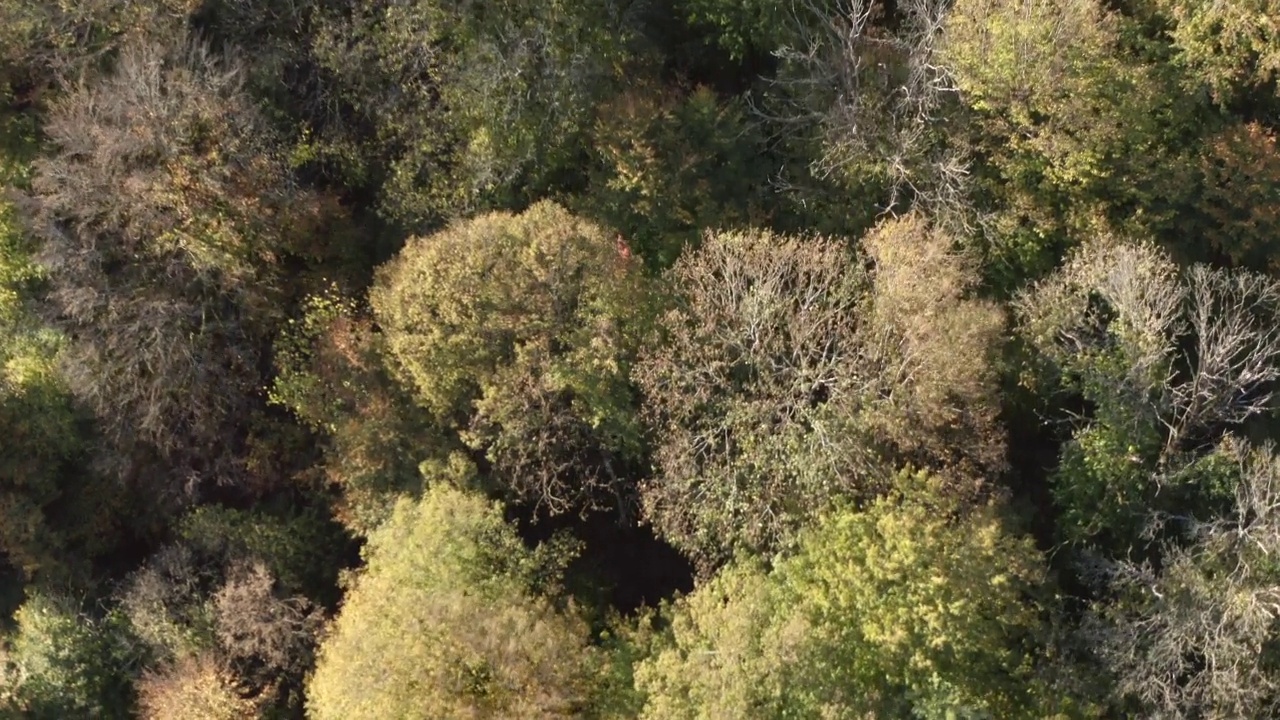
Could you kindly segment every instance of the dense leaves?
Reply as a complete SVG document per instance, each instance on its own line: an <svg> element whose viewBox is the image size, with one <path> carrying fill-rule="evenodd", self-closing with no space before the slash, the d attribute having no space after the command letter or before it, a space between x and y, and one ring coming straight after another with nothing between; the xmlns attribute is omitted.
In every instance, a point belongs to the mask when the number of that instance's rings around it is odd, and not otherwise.
<svg viewBox="0 0 1280 720"><path fill-rule="evenodd" d="M951 503L917 499L937 492L926 475L902 475L894 493L861 511L842 509L827 515L804 534L797 553L778 561L769 573L751 564L730 567L675 606L671 645L643 663L637 672L639 686L649 694L643 718L730 717L1046 717L1069 701L1037 685L1031 653L1040 631L1036 606L1028 603L1042 581L1041 560L1028 540L1004 532L994 507L965 512Z"/></svg>
<svg viewBox="0 0 1280 720"><path fill-rule="evenodd" d="M371 295L374 315L383 329L389 359L398 375L413 389L415 400L469 447L484 454L500 484L554 512L620 502L627 489L628 468L642 456L642 438L627 371L647 327L649 301L638 263L623 240L546 202L517 215L493 214L456 224L434 236L413 241L381 271Z"/></svg>
<svg viewBox="0 0 1280 720"><path fill-rule="evenodd" d="M1280 9L1275 0L494 0L0 0L0 718L816 718L1267 718L1280 712L1276 498L1280 345Z"/></svg>
<svg viewBox="0 0 1280 720"><path fill-rule="evenodd" d="M552 588L561 558L553 545L534 552L527 550L493 504L454 489L437 486L416 503L401 503L388 523L370 536L365 552L367 567L349 587L344 605L320 651L319 663L309 685L308 714L315 719L478 717L558 718L579 716L594 691L599 660L587 644L588 627L572 608L558 609L542 594Z"/></svg>

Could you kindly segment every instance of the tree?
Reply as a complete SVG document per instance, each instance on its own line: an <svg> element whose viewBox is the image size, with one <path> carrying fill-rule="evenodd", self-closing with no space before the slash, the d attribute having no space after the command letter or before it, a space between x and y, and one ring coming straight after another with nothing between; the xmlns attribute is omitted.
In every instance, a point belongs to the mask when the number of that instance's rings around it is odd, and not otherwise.
<svg viewBox="0 0 1280 720"><path fill-rule="evenodd" d="M587 712L601 670L596 652L588 644L588 627L572 608L558 609L547 595L566 559L551 545L530 552L503 518L501 508L478 497L436 484L418 502L401 501L388 523L370 535L365 551L366 567L351 583L342 609L320 647L318 663L308 686L307 713L312 720L381 718L498 717L545 718L578 717Z"/></svg>
<svg viewBox="0 0 1280 720"><path fill-rule="evenodd" d="M772 171L764 137L749 119L740 103L721 101L709 87L698 87L686 93L645 84L612 99L600 108L592 137L592 149L599 159L586 195L579 203L586 213L623 232L633 250L652 268L669 268L685 246L696 245L705 228L723 228L764 223L771 219L774 202L765 181Z"/></svg>
<svg viewBox="0 0 1280 720"><path fill-rule="evenodd" d="M823 176L835 176L850 184L869 172L883 179L889 190L887 211L909 210L915 203L935 214L961 219L965 215L967 163L963 147L947 142L945 127L954 113L956 89L950 68L940 59L940 39L949 4L932 0L911 0L895 3L890 17L885 9L890 4L866 0L806 0L792 4L784 46L773 50L783 65L762 108L766 116L786 126L813 127L823 149L812 170Z"/></svg>
<svg viewBox="0 0 1280 720"><path fill-rule="evenodd" d="M987 264L1009 290L1053 270L1067 250L1086 237L1108 231L1139 233L1177 246L1186 241L1182 214L1194 203L1193 166L1185 148L1198 146L1206 128L1214 127L1214 113L1183 91L1169 66L1144 62L1132 37L1139 34L1129 19L1096 0L961 0L947 13L937 58L952 72L961 102L971 111L968 123L957 130L968 137L957 141L973 149L972 186L981 232L976 238L988 255Z"/></svg>
<svg viewBox="0 0 1280 720"><path fill-rule="evenodd" d="M1280 235L1280 218L1275 211L1280 193L1280 150L1274 133L1257 123L1232 124L1206 140L1199 155L1200 182L1196 194L1199 219L1204 225L1203 235L1213 250L1229 259L1234 264L1251 270L1275 272L1280 267L1274 242Z"/></svg>
<svg viewBox="0 0 1280 720"><path fill-rule="evenodd" d="M291 691L296 698L300 693L304 674L312 667L316 642L323 620L320 610L303 596L281 597L271 573L261 562L242 561L228 570L225 582L213 596L212 601L218 647L222 656L241 684L252 689L260 702L271 700L289 702Z"/></svg>
<svg viewBox="0 0 1280 720"><path fill-rule="evenodd" d="M673 606L669 644L641 662L636 671L637 686L648 695L641 717L647 720L696 717L772 718L777 717L1052 717L1073 707L1064 685L1052 690L1036 674L1034 658L1045 636L1034 598L1040 597L1044 563L1030 541L1004 530L996 506L961 507L928 475L904 473L895 480L896 490L859 511L845 506L827 514L803 533L797 551L776 561L770 572L751 562L731 565Z"/></svg>
<svg viewBox="0 0 1280 720"><path fill-rule="evenodd" d="M975 279L947 236L914 217L886 223L865 240L868 256L854 257L839 240L784 237L761 231L710 233L700 249L681 258L667 277L676 300L664 318L665 340L647 345L635 372L657 447L658 474L641 490L646 515L664 537L705 565L713 565L738 551L771 552L801 524L835 498L875 494L884 467L897 459L957 470L956 476L970 476L973 468L1000 468L1003 444L995 424L994 378L985 360L999 336L1002 322L995 308L965 296Z"/></svg>
<svg viewBox="0 0 1280 720"><path fill-rule="evenodd" d="M422 487L421 461L448 455L458 445L447 441L425 411L415 405L410 391L393 377L385 361L385 336L377 331L370 311L333 289L306 298L301 317L290 319L273 348L277 372L270 394L271 402L288 407L304 424L322 436L324 479L343 490L335 515L350 530L363 535L385 520L398 494L420 494Z"/></svg>
<svg viewBox="0 0 1280 720"><path fill-rule="evenodd" d="M1067 513L1068 533L1080 540L1105 528L1122 535L1141 530L1142 514L1133 512L1155 503L1159 489L1179 485L1182 472L1201 451L1214 445L1223 429L1235 426L1270 409L1280 371L1280 335L1273 320L1280 307L1280 284L1267 277L1243 271L1223 271L1199 265L1181 271L1168 254L1149 243L1129 243L1103 237L1080 248L1057 273L1026 291L1016 302L1022 335L1042 357L1044 377L1068 391L1078 393L1092 406L1088 415L1075 421L1073 437L1064 448L1057 476L1058 497Z"/></svg>
<svg viewBox="0 0 1280 720"><path fill-rule="evenodd" d="M1170 35L1180 54L1179 59L1192 69L1194 81L1207 87L1219 102L1227 103L1251 92L1277 89L1276 79L1280 79L1280 30L1274 20L1280 15L1280 4L1272 0L1250 0L1227 3L1201 3L1184 0L1158 0L1154 4L1174 22Z"/></svg>
<svg viewBox="0 0 1280 720"><path fill-rule="evenodd" d="M6 198L0 200L0 433L6 440L0 447L0 550L27 580L48 587L65 587L67 583L84 579L89 563L115 544L118 525L128 498L105 487L84 466L90 440L85 414L76 404L57 369L65 338L42 322L32 308L44 275L32 258L33 240L24 228L19 210ZM0 187L25 187L30 180L30 161L35 152L35 128L30 119L5 114L0 115Z"/></svg>
<svg viewBox="0 0 1280 720"><path fill-rule="evenodd" d="M233 679L216 660L207 655L185 657L163 670L144 673L138 685L140 717L144 720L166 720L179 717L194 720L239 720L258 716L256 703L238 696Z"/></svg>
<svg viewBox="0 0 1280 720"><path fill-rule="evenodd" d="M1280 641L1275 624L1280 614L1280 579L1273 558L1280 545L1280 462L1272 447L1253 448L1231 437L1218 448L1215 460L1226 466L1226 493L1233 501L1221 516L1198 512L1199 517L1164 518L1180 531L1164 544L1159 562L1123 560L1108 565L1109 596L1116 599L1098 603L1086 631L1117 678L1117 694L1123 699L1137 701L1142 715L1183 718L1266 717L1280 709Z"/></svg>
<svg viewBox="0 0 1280 720"><path fill-rule="evenodd" d="M196 4L193 0L71 0L55 3L30 3L19 0L0 1L0 25L8 30L0 41L0 86L10 85L22 87L34 97L57 82L74 78L103 64L103 60L124 45L142 38L161 38L167 33L178 32Z"/></svg>
<svg viewBox="0 0 1280 720"><path fill-rule="evenodd" d="M541 203L518 215L495 213L455 224L432 237L412 240L398 256L381 269L370 297L375 317L384 334L389 364L432 418L492 463L494 483L553 512L625 503L629 474L643 457L642 437L628 370L646 329L648 297L644 277L627 247L595 226L550 203Z"/></svg>
<svg viewBox="0 0 1280 720"><path fill-rule="evenodd" d="M147 45L127 47L113 73L95 83L78 85L54 105L45 128L54 151L36 164L32 225L42 243L39 258L49 277L49 317L70 339L62 356L64 375L75 396L93 410L123 465L150 454L165 459L178 485L234 481L241 473L237 444L257 390L260 353L279 312L277 261L307 254L305 239L322 221L308 195L294 186L253 103L242 89L238 69L183 39L174 49Z"/></svg>
<svg viewBox="0 0 1280 720"><path fill-rule="evenodd" d="M36 720L76 717L130 718L133 701L131 681L140 659L132 648L126 625L116 613L98 619L83 613L69 600L36 593L28 597L16 614L17 629L9 644L7 661L0 679L0 709L9 709Z"/></svg>
<svg viewBox="0 0 1280 720"><path fill-rule="evenodd" d="M596 102L610 89L621 50L622 23L610 4L565 0L536 4L503 1L485 8L440 0L415 0L409 3L377 2L321 22L312 48L322 72L311 123L314 134L303 147L352 186L373 190L384 215L418 232L443 219L470 211L522 205L555 188L578 172L585 134Z"/></svg>

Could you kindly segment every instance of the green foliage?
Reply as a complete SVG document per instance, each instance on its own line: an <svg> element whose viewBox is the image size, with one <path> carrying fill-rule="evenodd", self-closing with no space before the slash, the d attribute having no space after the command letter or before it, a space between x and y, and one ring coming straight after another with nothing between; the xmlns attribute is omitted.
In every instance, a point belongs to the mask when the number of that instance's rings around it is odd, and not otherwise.
<svg viewBox="0 0 1280 720"><path fill-rule="evenodd" d="M329 115L316 118L311 134L304 138L303 155L330 167L350 186L372 189L385 216L418 230L464 211L524 204L578 173L583 141L596 101L611 86L619 56L618 22L607 4L572 0L537 3L503 2L485 7L439 0L418 0L408 3L367 3L347 17L335 17L321 23L314 45L315 56L332 84Z"/></svg>
<svg viewBox="0 0 1280 720"><path fill-rule="evenodd" d="M745 718L802 717L1049 717L1071 705L1036 678L1034 654L1043 631L1035 602L1043 577L1042 560L1029 540L1006 533L994 506L966 510L947 499L938 482L925 475L900 475L897 491L859 511L835 510L804 534L797 553L778 560L771 572L751 564L731 566L674 606L670 646L640 664L637 685L649 695L642 718L732 717Z"/></svg>
<svg viewBox="0 0 1280 720"><path fill-rule="evenodd" d="M433 236L412 240L399 256L382 268L370 296L374 315L383 332L388 362L435 420L492 463L497 485L556 512L616 502L616 494L626 490L627 470L643 456L642 436L629 375L630 364L648 328L650 300L644 276L626 246L595 226L550 203L541 203L518 215L496 213L457 223Z"/></svg>
<svg viewBox="0 0 1280 720"><path fill-rule="evenodd" d="M1168 68L1148 65L1121 49L1130 31L1124 18L1093 0L1047 2L1043 0L962 0L948 16L941 58L952 70L961 99L976 114L970 128L975 155L975 199L990 210L978 239L1001 286L1010 287L1048 272L1079 239L1109 229L1123 229L1177 244L1185 243L1178 217L1194 201L1185 149L1214 121L1206 108L1187 97Z"/></svg>
<svg viewBox="0 0 1280 720"><path fill-rule="evenodd" d="M0 39L0 87L9 84L22 85L37 95L47 86L61 80L74 78L100 65L103 58L128 42L146 37L163 37L167 34L180 31L187 15L196 6L194 0L151 0L146 2L113 0L70 0L48 3L33 3L22 0L4 0L0 5L0 26L7 30Z"/></svg>
<svg viewBox="0 0 1280 720"><path fill-rule="evenodd" d="M1225 103L1256 93L1261 94L1279 87L1275 81L1280 78L1280 31L1274 19L1280 16L1280 4L1272 0L1245 0L1227 3L1205 3L1192 0L1156 0L1155 5L1174 22L1170 35L1179 52L1178 60L1192 70L1194 80L1209 89L1217 100Z"/></svg>
<svg viewBox="0 0 1280 720"><path fill-rule="evenodd" d="M85 433L82 414L78 412L58 371L58 358L64 343L61 335L42 325L32 311L31 296L39 289L44 274L32 258L32 242L13 204L0 199L0 431L7 440L0 446L0 549L29 580L38 575L55 584L83 574L85 562L112 544L113 520L121 502L94 485L95 478L83 467ZM0 189L24 185L30 178L30 157L35 150L31 117L0 112Z"/></svg>
<svg viewBox="0 0 1280 720"><path fill-rule="evenodd" d="M1073 435L1064 446L1056 478L1058 499L1065 509L1064 535L1078 541L1106 531L1119 548L1137 540L1150 512L1188 500L1168 490L1188 480L1184 473L1224 429L1263 413L1269 408L1271 385L1280 375L1280 348L1274 328L1275 313L1280 311L1280 287L1270 278L1242 271L1225 271L1196 266L1182 272L1166 253L1149 244L1100 239L1082 247L1051 277L1032 287L1017 300L1022 332L1044 361L1040 371L1066 392L1077 393L1090 405L1088 415L1073 417Z"/></svg>
<svg viewBox="0 0 1280 720"><path fill-rule="evenodd" d="M690 0L686 3L690 22L715 29L714 41L729 54L732 59L741 60L754 53L770 53L782 47L800 30L794 26L795 17L786 4L764 0Z"/></svg>
<svg viewBox="0 0 1280 720"><path fill-rule="evenodd" d="M361 312L355 303L333 289L307 298L300 318L290 319L275 344L276 378L269 394L271 402L288 407L300 420L324 437L324 472L327 480L342 489L343 495L337 514L345 526L358 533L365 533L384 520L396 494L421 492L422 480L417 466L425 458L446 454L448 446L405 390L391 377L383 361L384 336L375 331L367 312Z"/></svg>
<svg viewBox="0 0 1280 720"><path fill-rule="evenodd" d="M17 629L9 644L0 684L0 708L22 713L22 717L52 720L73 717L130 718L133 701L130 673L134 672L140 658L136 656L123 618L114 612L103 618L93 618L82 613L69 601L37 594L28 598L16 615Z"/></svg>
<svg viewBox="0 0 1280 720"><path fill-rule="evenodd" d="M696 244L705 229L767 224L770 199L762 181L769 175L765 144L758 128L752 125L740 103L720 101L710 89L702 86L685 95L643 86L617 96L602 108L593 137L594 149L601 161L591 182L591 193L582 201L585 211L622 232L635 252L653 268L669 267L684 247Z"/></svg>
<svg viewBox="0 0 1280 720"><path fill-rule="evenodd" d="M600 672L600 659L587 643L587 626L571 608L558 609L543 594L565 560L544 548L530 552L503 518L499 507L480 498L443 486L434 486L417 502L402 501L387 524L370 535L365 551L367 567L351 581L343 607L322 645L317 666L308 686L307 712L312 720L377 718L504 717L538 718L579 717L587 714Z"/></svg>
<svg viewBox="0 0 1280 720"><path fill-rule="evenodd" d="M178 533L190 549L202 557L216 560L222 565L252 561L261 562L287 594L298 594L324 598L336 584L337 570L348 549L348 539L338 525L315 508L291 508L285 513L272 513L266 508L245 511L205 504L193 510L178 523Z"/></svg>

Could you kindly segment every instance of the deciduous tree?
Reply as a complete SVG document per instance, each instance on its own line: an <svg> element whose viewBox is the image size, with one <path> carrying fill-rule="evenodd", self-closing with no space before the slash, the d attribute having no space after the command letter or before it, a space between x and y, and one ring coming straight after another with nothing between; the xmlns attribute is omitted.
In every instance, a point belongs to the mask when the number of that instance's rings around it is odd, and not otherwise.
<svg viewBox="0 0 1280 720"><path fill-rule="evenodd" d="M64 374L74 395L96 413L119 466L153 454L165 460L176 485L234 481L243 470L236 455L258 388L260 353L280 310L275 264L285 257L304 253L298 240L315 229L314 203L294 185L251 98L243 91L238 68L181 38L175 47L130 45L111 74L97 80L86 79L55 104L45 128L53 151L36 164L32 226L42 242L39 258L48 274L50 318L69 338L62 357Z"/></svg>
<svg viewBox="0 0 1280 720"><path fill-rule="evenodd" d="M636 463L643 458L642 436L628 370L647 327L649 297L640 265L623 242L551 203L541 203L518 215L495 213L455 224L432 237L415 239L381 271L370 297L375 316L384 334L389 362L423 408L493 465L493 482L554 512L623 503Z"/></svg>
<svg viewBox="0 0 1280 720"><path fill-rule="evenodd" d="M1164 547L1158 562L1121 561L1110 564L1110 591L1115 600L1098 604L1093 621L1087 626L1091 640L1117 676L1117 693L1123 698L1139 701L1143 715L1183 718L1265 717L1280 709L1280 645L1276 622L1280 615L1280 579L1273 558L1280 549L1280 463L1272 447L1253 448L1230 438L1217 451L1235 485L1226 489L1233 499L1227 512L1219 516L1197 510L1190 516L1164 518L1180 530Z"/></svg>
<svg viewBox="0 0 1280 720"><path fill-rule="evenodd" d="M1067 511L1069 532L1089 536L1103 527L1124 534L1141 525L1139 508L1153 502L1160 487L1174 485L1191 458L1214 446L1223 428L1237 425L1272 408L1276 380L1280 378L1280 337L1274 319L1280 304L1280 284L1263 275L1198 266L1183 270L1154 245L1099 238L1078 250L1056 274L1028 290L1017 302L1022 333L1046 362L1051 381L1080 394L1092 405L1090 414L1076 421L1074 438L1065 446L1058 474L1060 499Z"/></svg>
<svg viewBox="0 0 1280 720"><path fill-rule="evenodd" d="M1042 560L1029 540L1006 532L994 507L961 508L924 475L900 475L897 491L858 511L846 507L828 514L803 534L797 553L777 561L771 572L749 563L731 566L674 605L669 645L642 662L636 673L638 687L648 695L641 718L909 717L940 718L979 716L1042 718L1072 708L1069 694L1052 691L1037 678L1032 657L1043 630L1034 600L1043 581Z"/></svg>
<svg viewBox="0 0 1280 720"><path fill-rule="evenodd" d="M380 718L498 717L543 718L579 717L587 712L600 675L599 657L588 644L588 626L571 608L559 609L543 593L559 572L548 553L528 550L503 518L499 507L475 496L437 484L420 501L400 503L386 525L370 535L365 551L367 566L351 583L342 609L320 648L318 664L308 686L307 713L312 720L358 720Z"/></svg>
<svg viewBox="0 0 1280 720"><path fill-rule="evenodd" d="M865 240L867 255L854 255L837 239L781 237L762 231L714 233L672 269L667 282L676 295L674 306L663 318L666 340L649 345L635 371L657 443L658 476L647 482L642 493L647 517L668 540L704 563L715 564L736 551L772 551L807 518L837 497L874 495L884 465L900 459L958 470L957 477L1001 467L1003 442L995 423L994 377L987 362L1003 323L994 307L967 297L975 278L946 235L914 217L886 223Z"/></svg>

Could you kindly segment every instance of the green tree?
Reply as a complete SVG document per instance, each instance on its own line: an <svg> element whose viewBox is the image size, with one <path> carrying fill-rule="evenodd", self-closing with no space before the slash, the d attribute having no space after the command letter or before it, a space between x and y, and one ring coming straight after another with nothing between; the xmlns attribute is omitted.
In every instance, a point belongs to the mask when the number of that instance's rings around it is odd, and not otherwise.
<svg viewBox="0 0 1280 720"><path fill-rule="evenodd" d="M628 370L648 325L648 289L639 264L626 247L599 228L550 203L541 203L518 215L495 213L455 224L433 236L412 240L399 256L381 268L370 298L374 315L385 336L388 361L422 407L492 464L495 483L554 512L619 503L643 454L642 435Z"/></svg>
<svg viewBox="0 0 1280 720"><path fill-rule="evenodd" d="M1280 4L1272 0L1244 0L1227 3L1205 3L1188 0L1155 0L1155 5L1174 22L1170 36L1179 52L1178 60L1190 68L1195 82L1208 88L1220 102L1227 103L1255 93L1275 93L1280 79L1280 29L1275 20L1280 14Z"/></svg>
<svg viewBox="0 0 1280 720"><path fill-rule="evenodd" d="M1153 236L1173 246L1188 246L1180 216L1193 205L1194 163L1185 149L1200 145L1202 133L1215 127L1211 111L1180 87L1176 71L1165 64L1148 62L1130 45L1136 32L1129 19L1094 0L960 0L947 15L937 60L949 68L961 101L972 113L962 133L974 159L971 201L979 207L980 231L975 238L986 252L989 270L1005 289L1052 271L1066 250L1085 237L1110 230Z"/></svg>
<svg viewBox="0 0 1280 720"><path fill-rule="evenodd" d="M8 644L6 664L0 676L0 709L7 707L27 718L52 720L71 717L130 718L133 704L132 675L140 663L123 618L114 612L102 618L89 617L67 600L34 593L16 613L17 629Z"/></svg>
<svg viewBox="0 0 1280 720"><path fill-rule="evenodd" d="M69 0L51 3L33 3L20 0L0 1L0 25L7 29L0 41L0 87L7 85L23 87L28 93L28 99L34 99L59 81L71 80L104 65L104 61L125 44L144 38L162 38L167 34L180 31L189 14L197 4L194 0Z"/></svg>
<svg viewBox="0 0 1280 720"><path fill-rule="evenodd" d="M356 720L380 718L581 717L589 714L592 697L600 681L600 658L588 643L588 626L571 608L558 609L544 593L552 588L565 558L551 545L530 552L503 518L500 507L475 496L437 484L419 502L401 501L388 523L370 535L365 551L366 567L352 579L342 609L320 647L318 664L308 686L307 712L313 720Z"/></svg>
<svg viewBox="0 0 1280 720"><path fill-rule="evenodd" d="M120 517L127 499L98 482L99 478L85 467L89 436L85 414L77 407L59 371L59 358L65 343L61 335L41 321L33 306L45 276L32 257L34 240L26 230L17 207L7 199L0 199L0 431L7 440L0 446L0 550L26 579L64 587L67 582L83 580L89 562L114 545ZM0 111L0 185L6 192L28 186L36 132L32 117Z"/></svg>
<svg viewBox="0 0 1280 720"><path fill-rule="evenodd" d="M274 356L277 372L270 395L271 402L288 407L305 425L321 436L323 477L343 492L335 510L337 518L352 532L365 534L385 519L397 495L421 493L422 479L418 464L427 459L447 455L458 443L450 444L425 411L416 406L408 389L393 377L385 361L385 335L377 330L369 311L332 288L305 300L301 317L290 319L275 344Z"/></svg>
<svg viewBox="0 0 1280 720"><path fill-rule="evenodd" d="M643 84L602 104L592 137L592 150L599 158L587 194L579 202L584 212L621 231L637 254L652 268L669 268L685 246L696 245L704 229L770 224L774 193L767 183L771 168L764 136L750 120L740 102L720 100L708 87L698 87L686 94L653 84Z"/></svg>
<svg viewBox="0 0 1280 720"><path fill-rule="evenodd" d="M895 483L898 489L861 510L841 509L827 514L803 535L796 553L777 560L771 572L752 564L733 564L673 606L669 645L642 662L636 672L637 686L648 695L641 718L911 717L932 718L980 717L1045 718L1072 708L1064 686L1051 689L1035 671L1044 631L1036 598L1043 598L1044 563L1030 540L1005 531L996 506L962 508L928 475L903 473Z"/></svg>
<svg viewBox="0 0 1280 720"><path fill-rule="evenodd" d="M374 191L384 215L420 232L439 220L467 211L523 205L580 173L583 145L596 102L611 89L621 51L622 23L609 4L569 0L540 3L505 1L481 6L447 0L415 0L409 3L377 2L321 21L314 42L314 56L324 73L311 135L303 141L304 155L332 168L347 185Z"/></svg>

